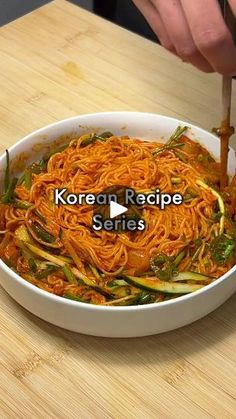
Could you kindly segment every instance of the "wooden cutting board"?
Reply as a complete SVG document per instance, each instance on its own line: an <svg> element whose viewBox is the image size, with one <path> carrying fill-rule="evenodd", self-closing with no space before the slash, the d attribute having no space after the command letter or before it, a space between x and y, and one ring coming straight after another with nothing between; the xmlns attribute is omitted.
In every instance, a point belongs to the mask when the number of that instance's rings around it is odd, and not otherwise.
<svg viewBox="0 0 236 419"><path fill-rule="evenodd" d="M236 295L211 315L185 328L158 336L130 340L94 338L76 334L57 328L35 317L22 308L0 288L1 367L0 402L0 416L4 418L167 418L235 418L236 410ZM155 44L109 23L62 0L58 0L0 29L0 152L26 134L49 123L75 115L84 113L110 110L134 110L159 113L184 119L210 130L219 123L220 111L220 77L216 75L205 75L178 60ZM236 108L234 100L233 111L233 122L236 126ZM232 143L236 146L235 137Z"/></svg>

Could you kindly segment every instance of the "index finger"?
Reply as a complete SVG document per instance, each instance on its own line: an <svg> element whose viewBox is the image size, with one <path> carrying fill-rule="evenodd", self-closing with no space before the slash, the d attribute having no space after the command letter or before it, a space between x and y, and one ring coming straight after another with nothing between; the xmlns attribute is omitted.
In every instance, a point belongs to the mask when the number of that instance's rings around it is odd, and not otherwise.
<svg viewBox="0 0 236 419"><path fill-rule="evenodd" d="M199 50L217 72L227 75L236 75L236 48L231 34L227 27L223 17L217 0L181 0L181 3L187 18L195 44Z"/></svg>
<svg viewBox="0 0 236 419"><path fill-rule="evenodd" d="M236 17L236 4L235 0L228 0L232 11L235 17Z"/></svg>

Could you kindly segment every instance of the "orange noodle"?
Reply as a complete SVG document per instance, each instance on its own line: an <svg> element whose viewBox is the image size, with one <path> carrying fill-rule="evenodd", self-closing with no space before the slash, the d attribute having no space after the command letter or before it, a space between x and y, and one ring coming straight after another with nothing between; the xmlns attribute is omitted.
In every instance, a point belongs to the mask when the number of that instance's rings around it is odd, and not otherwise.
<svg viewBox="0 0 236 419"><path fill-rule="evenodd" d="M220 166L202 146L183 135L183 129L165 145L155 141L151 142L127 137L118 137L108 133L103 136L93 134L74 139L63 149L53 151L43 160L30 166L15 187L13 196L9 199L6 188L0 207L0 256L7 264L28 281L42 289L63 297L94 304L117 305L142 304L161 301L200 289L225 273L235 264L236 252L235 211L236 203L236 182L235 177L229 187L219 193ZM55 189L66 188L69 193L87 193L98 194L117 185L134 189L138 193L148 194L157 190L172 195L179 192L183 197L183 203L179 205L167 205L163 211L158 205L144 205L136 208L147 227L142 231L96 231L92 229L93 205L56 205L54 201Z"/></svg>

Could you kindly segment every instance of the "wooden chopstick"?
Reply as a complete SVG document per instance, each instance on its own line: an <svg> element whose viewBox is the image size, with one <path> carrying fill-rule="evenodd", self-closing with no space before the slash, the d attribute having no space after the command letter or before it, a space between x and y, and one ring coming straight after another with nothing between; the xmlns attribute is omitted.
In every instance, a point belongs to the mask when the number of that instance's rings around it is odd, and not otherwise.
<svg viewBox="0 0 236 419"><path fill-rule="evenodd" d="M232 127L230 122L231 118L231 111L232 89L232 76L223 76L222 89L222 119L221 126L219 131L221 142L221 189L223 189L227 186L228 182L228 177L227 173L228 165L229 139L234 132L234 128ZM228 27L234 38L235 38L235 32L236 24L234 16L227 0L224 0L224 15L225 21Z"/></svg>
<svg viewBox="0 0 236 419"><path fill-rule="evenodd" d="M231 116L231 109L232 87L232 77L224 76L223 75L222 94L222 120L220 129L221 151L221 189L226 188L228 181L228 177L227 173L228 165L229 139L234 132L234 130L231 126L230 122Z"/></svg>

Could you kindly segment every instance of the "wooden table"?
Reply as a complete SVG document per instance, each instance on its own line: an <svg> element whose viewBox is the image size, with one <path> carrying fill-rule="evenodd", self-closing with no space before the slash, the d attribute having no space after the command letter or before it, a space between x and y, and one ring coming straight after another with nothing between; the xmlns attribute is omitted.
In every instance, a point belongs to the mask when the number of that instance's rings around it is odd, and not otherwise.
<svg viewBox="0 0 236 419"><path fill-rule="evenodd" d="M0 294L1 360L1 417L6 418L175 418L232 418L236 417L236 330L236 294L223 306L207 317L185 328L158 336L129 340L97 338L74 334L50 325L28 313L18 305L1 289ZM78 114L109 110L135 110L160 113L189 120L209 130L220 122L220 77L216 75L204 75L178 60L156 45L109 23L62 0L56 1L0 29L0 152L29 132L49 123ZM236 105L233 111L233 123L236 124Z"/></svg>

